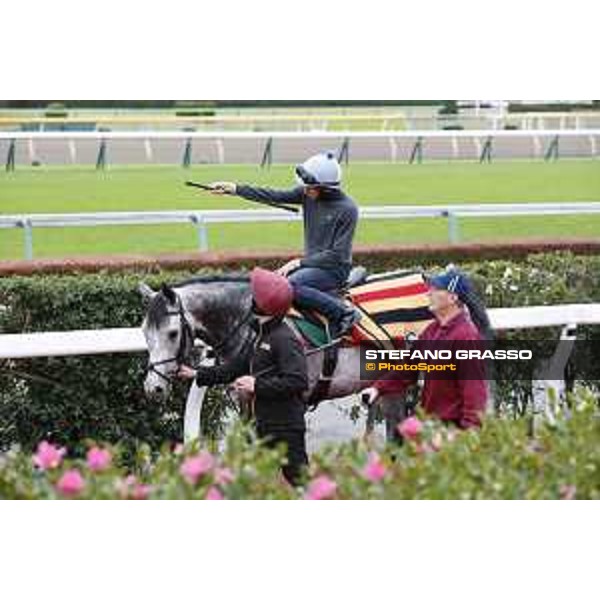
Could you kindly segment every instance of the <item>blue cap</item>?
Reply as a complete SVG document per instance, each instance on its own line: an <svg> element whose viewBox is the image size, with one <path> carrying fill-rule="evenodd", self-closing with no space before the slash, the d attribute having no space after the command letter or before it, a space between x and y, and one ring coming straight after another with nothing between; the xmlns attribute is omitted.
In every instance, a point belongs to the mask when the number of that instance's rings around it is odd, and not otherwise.
<svg viewBox="0 0 600 600"><path fill-rule="evenodd" d="M455 268L451 268L440 274L431 277L427 279L427 283L433 288L447 290L448 292L456 294L459 298L463 299L472 293L473 289L470 281L466 275Z"/></svg>

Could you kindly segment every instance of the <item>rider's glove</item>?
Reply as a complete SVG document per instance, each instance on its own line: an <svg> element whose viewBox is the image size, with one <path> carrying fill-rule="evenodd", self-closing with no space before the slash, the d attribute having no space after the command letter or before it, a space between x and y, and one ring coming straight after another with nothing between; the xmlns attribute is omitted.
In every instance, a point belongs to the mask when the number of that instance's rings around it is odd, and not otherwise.
<svg viewBox="0 0 600 600"><path fill-rule="evenodd" d="M237 190L237 184L230 182L214 182L210 184L211 190L212 188L212 193L222 195L235 195Z"/></svg>

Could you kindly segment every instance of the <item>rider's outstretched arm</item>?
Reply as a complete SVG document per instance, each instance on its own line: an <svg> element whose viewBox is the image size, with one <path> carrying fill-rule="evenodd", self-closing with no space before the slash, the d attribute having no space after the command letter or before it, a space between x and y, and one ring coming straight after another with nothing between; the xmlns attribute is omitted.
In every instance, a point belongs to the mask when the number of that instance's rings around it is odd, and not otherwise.
<svg viewBox="0 0 600 600"><path fill-rule="evenodd" d="M288 190L277 190L269 188L252 186L241 184L237 184L235 190L235 194L249 200L287 204L295 204L302 205L304 196L302 185Z"/></svg>

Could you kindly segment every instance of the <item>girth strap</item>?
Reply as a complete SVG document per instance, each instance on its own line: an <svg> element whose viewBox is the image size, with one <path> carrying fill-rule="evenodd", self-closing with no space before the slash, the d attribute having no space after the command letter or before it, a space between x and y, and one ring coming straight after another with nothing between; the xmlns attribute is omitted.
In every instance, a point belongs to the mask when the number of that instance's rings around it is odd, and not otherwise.
<svg viewBox="0 0 600 600"><path fill-rule="evenodd" d="M328 397L331 380L337 366L338 356L339 344L334 344L325 347L323 354L323 362L320 376L308 400L309 410L315 410L320 401Z"/></svg>

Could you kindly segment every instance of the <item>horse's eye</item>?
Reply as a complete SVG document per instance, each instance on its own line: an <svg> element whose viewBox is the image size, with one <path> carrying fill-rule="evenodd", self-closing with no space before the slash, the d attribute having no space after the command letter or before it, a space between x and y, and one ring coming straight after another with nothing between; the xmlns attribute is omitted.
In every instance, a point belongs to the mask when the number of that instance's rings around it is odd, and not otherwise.
<svg viewBox="0 0 600 600"><path fill-rule="evenodd" d="M174 341L176 340L178 335L178 331L172 331L168 333L168 337L170 341Z"/></svg>

